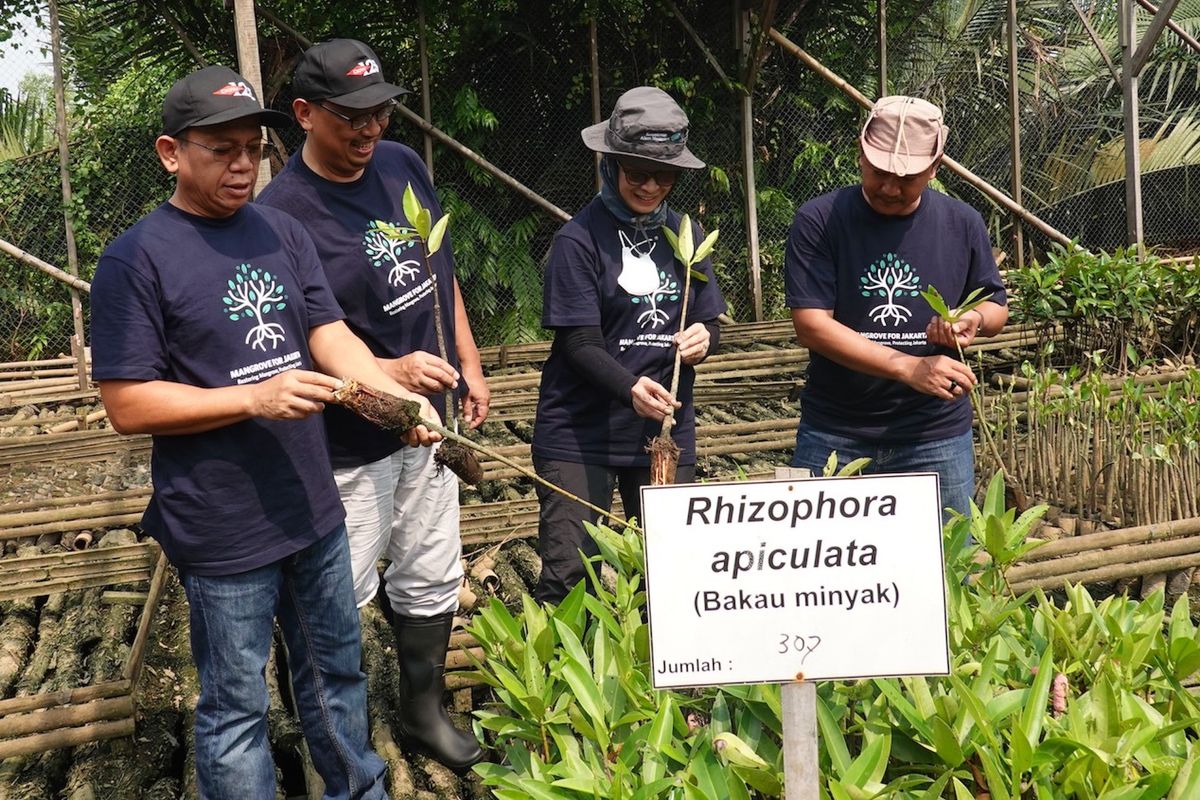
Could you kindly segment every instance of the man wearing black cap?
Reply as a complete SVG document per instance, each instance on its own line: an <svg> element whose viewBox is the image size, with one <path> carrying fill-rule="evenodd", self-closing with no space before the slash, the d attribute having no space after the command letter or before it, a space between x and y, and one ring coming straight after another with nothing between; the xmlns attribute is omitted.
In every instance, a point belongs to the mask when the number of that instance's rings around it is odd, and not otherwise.
<svg viewBox="0 0 1200 800"><path fill-rule="evenodd" d="M407 91L384 80L376 54L359 40L337 39L317 44L303 54L295 71L293 111L307 135L304 144L263 192L258 202L283 210L302 222L314 240L330 284L352 330L366 342L384 370L410 390L438 398L445 390L457 390L468 427L477 428L488 415L489 394L454 273L452 248L444 245L431 260L436 280L428 274L418 243L393 241L384 232L390 227L411 228L401 201L408 185L436 220L442 213L424 164L410 148L382 139L396 98ZM379 590L378 559L388 557L383 605L396 634L402 696L401 727L406 739L451 768L463 770L483 757L476 739L454 727L443 706L443 668L462 575L457 477L435 465L430 450L403 449L342 409L331 406L324 412L336 482L345 505L357 604L364 607ZM439 356L434 319L436 290L449 352ZM453 418L456 410L438 404L439 412Z"/></svg>
<svg viewBox="0 0 1200 800"><path fill-rule="evenodd" d="M275 773L267 742L267 690L264 676L276 616L283 631L303 730L328 798L384 798L384 764L367 745L366 689L342 508L331 474L320 416L339 375L412 396L381 371L368 349L346 327L307 233L295 220L272 209L248 205L261 159L269 152L260 126L283 126L289 117L262 108L246 80L225 67L208 67L179 80L169 90L163 108L164 133L156 141L157 155L178 181L173 196L110 244L100 260L92 287L92 369L113 426L120 432L153 434L153 494L142 522L177 568L189 601L191 644L202 687L195 718L197 781L203 798L267 798L276 796ZM410 444L431 444L438 438L421 426L409 433ZM426 401L416 396L428 418L434 416Z"/></svg>

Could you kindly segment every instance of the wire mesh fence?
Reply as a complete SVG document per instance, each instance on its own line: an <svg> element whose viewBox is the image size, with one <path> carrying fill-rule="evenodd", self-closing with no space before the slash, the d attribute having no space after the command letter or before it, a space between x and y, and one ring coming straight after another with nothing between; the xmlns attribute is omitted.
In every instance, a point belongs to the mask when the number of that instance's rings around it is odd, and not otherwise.
<svg viewBox="0 0 1200 800"><path fill-rule="evenodd" d="M595 165L578 132L593 121L588 18L570 3L526 20L522 39L501 37L469 59L455 57L454 27L468 24L451 9L430 20L432 124L568 214L580 210L596 192ZM714 261L733 319L754 320L757 309L747 236L742 91L717 73L713 60L736 80L740 61L731 13L700 13L700 0L679 4L691 32L670 11L605 13L596 15L601 115L606 117L622 90L638 84L658 84L678 98L692 119L690 148L710 166L681 179L668 202L722 232ZM1046 222L1090 248L1111 250L1126 243L1120 86L1106 74L1072 84L1065 72L1053 74L1032 32L1042 19L1026 21L1022 41L1022 167L1026 205ZM852 100L770 44L750 99L762 317L783 318L782 266L788 226L801 202L857 180L857 134L863 115ZM434 142L433 176L451 225L459 278L478 342L485 345L546 338L540 326L543 262L561 219L517 192L474 160ZM172 185L153 152L162 92L183 70L153 64L154 80L138 80L137 69L112 87L108 100L75 103L70 100L70 172L74 195L69 211L75 226L81 276L88 280L106 243L169 195ZM1194 252L1200 243L1200 55L1169 32L1142 80L1142 176L1146 244L1172 254ZM5 49L0 51L0 85L21 87L0 92L0 239L64 269L67 259L50 82ZM925 95L944 105L951 133L947 152L1002 191L1012 187L1006 80L1004 46L985 39L961 93L928 82L929 64L919 69L898 56L892 70L890 92ZM67 287L6 255L0 255L0 362L69 352L71 317ZM286 79L302 43L279 27L260 19L269 104L285 110L291 102ZM1013 255L1013 215L943 168L939 186L981 210L997 247ZM806 43L814 57L837 52L866 64L874 59L874 37L867 19ZM411 35L381 36L376 44L389 78L419 91L418 50ZM1093 50L1064 11L1057 22L1059 54ZM425 138L418 127L397 114L386 134L422 152ZM1025 227L1028 255L1041 256L1051 244L1048 239ZM301 146L301 132L294 128L281 133L286 152ZM859 70L862 92L877 95L868 70ZM1101 28L1112 21L1097 11L1092 23ZM42 44L50 37L39 27L30 38ZM406 105L420 112L420 95L413 93ZM805 22L780 22L788 35ZM297 31L313 40L325 32ZM1041 84L1030 78L1041 64Z"/></svg>

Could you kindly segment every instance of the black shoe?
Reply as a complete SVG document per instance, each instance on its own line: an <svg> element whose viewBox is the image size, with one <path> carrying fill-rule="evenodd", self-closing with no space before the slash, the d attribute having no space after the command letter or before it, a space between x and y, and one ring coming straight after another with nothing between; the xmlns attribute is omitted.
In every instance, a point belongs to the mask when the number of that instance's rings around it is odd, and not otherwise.
<svg viewBox="0 0 1200 800"><path fill-rule="evenodd" d="M453 617L452 612L435 617L420 618L392 615L391 623L395 633L400 676L400 726L402 736L437 761L457 772L464 772L483 759L483 752L474 736L455 727L449 717L443 704L445 663Z"/></svg>

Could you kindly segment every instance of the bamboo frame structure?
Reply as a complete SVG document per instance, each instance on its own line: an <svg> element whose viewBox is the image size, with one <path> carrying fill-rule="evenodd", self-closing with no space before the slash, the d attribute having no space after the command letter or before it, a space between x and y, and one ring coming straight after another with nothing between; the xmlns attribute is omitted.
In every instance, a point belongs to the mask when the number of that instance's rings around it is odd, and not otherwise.
<svg viewBox="0 0 1200 800"><path fill-rule="evenodd" d="M168 572L166 557L153 542L73 553L31 556L0 560L0 600L39 596L78 589L150 581L135 636L122 669L121 678L75 689L21 696L0 701L0 760L134 734L135 692L142 668L146 646ZM156 562L151 575L149 563Z"/></svg>

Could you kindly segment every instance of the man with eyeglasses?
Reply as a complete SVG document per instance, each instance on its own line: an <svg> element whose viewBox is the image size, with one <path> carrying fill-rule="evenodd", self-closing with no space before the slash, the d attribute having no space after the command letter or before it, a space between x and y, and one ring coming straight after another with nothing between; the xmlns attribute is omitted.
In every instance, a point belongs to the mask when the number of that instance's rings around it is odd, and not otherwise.
<svg viewBox="0 0 1200 800"><path fill-rule="evenodd" d="M401 203L407 185L436 220L442 213L425 165L409 147L382 139L396 99L407 91L384 80L377 55L365 44L350 38L319 43L304 52L295 70L293 112L307 135L303 144L263 192L258 202L284 210L302 222L315 241L325 272L352 329L367 342L382 368L408 389L439 399L434 406L450 420L457 412L439 402L444 391L455 390L468 428L477 428L487 418L489 394L457 282L449 238L430 262L437 280L428 273L418 242L389 239L388 230L412 228ZM388 558L381 604L396 635L401 695L401 730L407 742L455 770L465 770L483 757L476 738L454 726L443 705L445 659L462 576L458 481L451 471L437 468L430 451L406 449L340 408L329 407L325 418L335 476L346 511L357 604L364 607L379 591L378 560ZM441 309L448 353L439 354L434 318L434 291Z"/></svg>
<svg viewBox="0 0 1200 800"><path fill-rule="evenodd" d="M151 434L153 494L141 524L176 566L189 603L191 647L202 686L195 716L197 780L201 797L273 798L276 794L275 770L268 747L266 670L276 617L287 645L293 690L309 750L329 798L386 799L384 762L368 748L365 677L342 507L329 464L320 412L344 375L417 399L426 418L435 417L426 400L393 381L346 325L304 226L277 210L248 204L262 157L267 153L261 127L289 125L288 115L263 109L243 77L227 68L213 65L179 80L168 90L163 109L163 132L154 143L160 162L177 179L173 195L108 246L99 262L91 292L93 372L114 429L124 434ZM408 443L430 445L440 437L419 426L408 434Z"/></svg>

